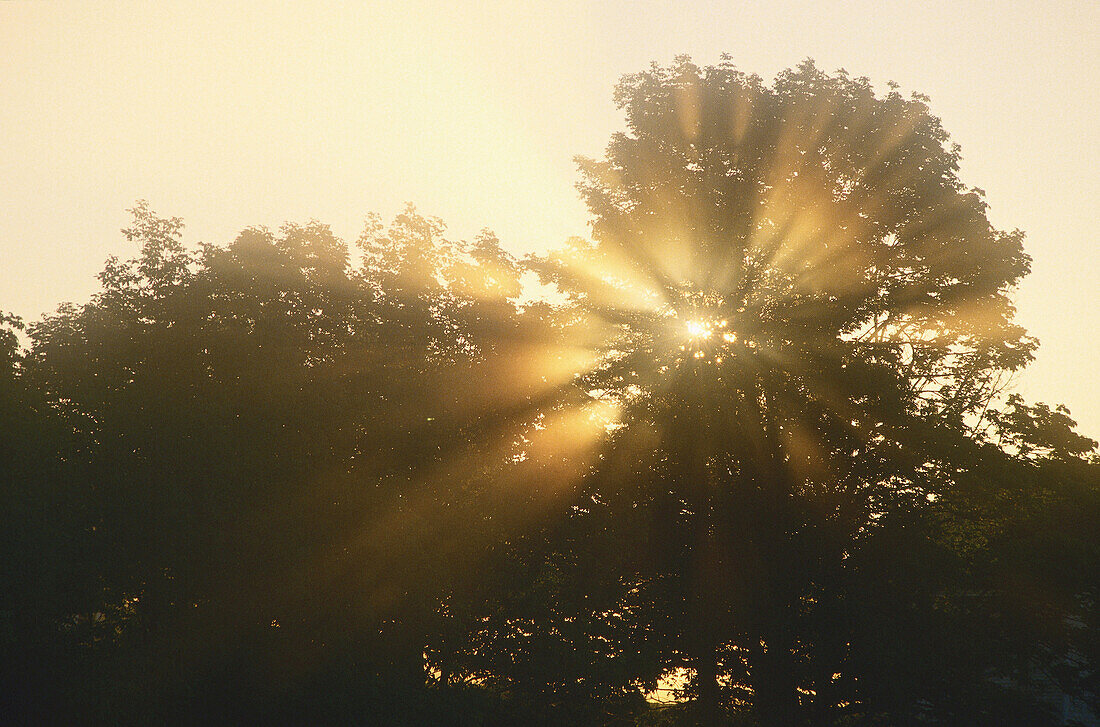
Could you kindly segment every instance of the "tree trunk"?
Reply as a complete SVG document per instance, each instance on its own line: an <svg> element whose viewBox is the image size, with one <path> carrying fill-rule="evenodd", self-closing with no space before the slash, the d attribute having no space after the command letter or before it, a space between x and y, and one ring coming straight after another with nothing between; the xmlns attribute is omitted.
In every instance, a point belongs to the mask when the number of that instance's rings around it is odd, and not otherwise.
<svg viewBox="0 0 1100 727"><path fill-rule="evenodd" d="M754 710L758 723L763 727L793 727L802 723L801 712L793 659L780 640L774 639L757 652L753 672Z"/></svg>
<svg viewBox="0 0 1100 727"><path fill-rule="evenodd" d="M695 662L697 693L697 703L699 715L699 725L719 725L724 723L724 713L718 680L718 668L716 651L712 642L700 650Z"/></svg>

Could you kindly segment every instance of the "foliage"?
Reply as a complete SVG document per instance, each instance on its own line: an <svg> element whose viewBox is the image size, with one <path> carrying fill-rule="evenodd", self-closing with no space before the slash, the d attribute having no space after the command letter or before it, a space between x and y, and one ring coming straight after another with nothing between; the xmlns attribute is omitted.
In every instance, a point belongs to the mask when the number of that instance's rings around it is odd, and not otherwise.
<svg viewBox="0 0 1100 727"><path fill-rule="evenodd" d="M0 316L0 710L23 723L604 724L1054 724L1052 696L1097 694L1100 488L1095 442L1077 432L1068 411L1005 393L1013 374L1029 362L1037 343L1012 321L1011 289L1029 269L1021 234L992 228L981 193L957 179L959 154L921 96L878 95L868 80L825 74L808 62L766 83L723 62L702 68L685 59L623 78L615 97L628 122L601 160L579 160L594 233L543 256L517 260L487 231L470 241L448 240L444 223L407 208L388 225L372 216L352 247L318 222L245 230L226 246L184 244L183 223L138 204L124 233L137 255L106 262L97 295L30 324ZM556 293L537 300L523 284L533 274Z"/></svg>

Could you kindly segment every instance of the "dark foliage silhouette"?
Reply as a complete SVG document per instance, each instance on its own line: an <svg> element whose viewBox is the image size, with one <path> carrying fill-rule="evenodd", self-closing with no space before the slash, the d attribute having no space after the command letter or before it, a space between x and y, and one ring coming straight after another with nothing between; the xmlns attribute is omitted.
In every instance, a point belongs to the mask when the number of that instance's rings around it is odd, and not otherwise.
<svg viewBox="0 0 1100 727"><path fill-rule="evenodd" d="M185 246L182 222L137 204L125 235L138 251L133 259L107 261L96 296L29 323L0 317L0 708L11 723L168 724L768 725L1061 724L1061 699L1089 700L1098 690L1100 461L1065 409L1026 402L1006 388L1037 345L1012 319L1011 290L1030 268L1021 233L993 229L981 193L958 180L959 154L921 96L878 95L868 81L802 64L767 84L728 63L700 68L684 58L622 79L615 97L628 122L601 160L581 159L581 191L592 213L592 239L519 261L487 231L472 241L448 240L442 222L408 208L387 225L374 216L351 248L320 223L245 230L228 245ZM536 299L524 282L538 278L551 292Z"/></svg>

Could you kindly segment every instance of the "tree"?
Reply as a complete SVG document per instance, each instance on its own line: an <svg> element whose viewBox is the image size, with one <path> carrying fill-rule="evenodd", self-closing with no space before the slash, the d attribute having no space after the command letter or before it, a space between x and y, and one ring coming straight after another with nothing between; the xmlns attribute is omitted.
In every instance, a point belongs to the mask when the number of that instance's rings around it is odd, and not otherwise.
<svg viewBox="0 0 1100 727"><path fill-rule="evenodd" d="M663 642L664 668L685 666L703 723L717 724L725 712L749 709L761 724L824 723L863 711L873 700L852 643L860 554L908 512L922 517L987 477L1004 477L1004 452L993 445L993 423L1007 421L995 408L1010 374L1029 362L1035 342L1013 321L1009 293L1029 267L1020 232L1002 233L989 224L981 191L965 187L957 177L959 154L921 96L877 95L868 80L821 73L810 61L779 75L771 87L723 62L703 69L684 59L626 77L615 92L629 130L612 138L604 161L581 159L581 190L593 215L593 243L579 242L532 265L567 297L571 311L605 336L598 365L584 376L584 388L623 407L609 453L587 480L582 517L598 532L627 589L650 589L656 596L636 627ZM924 691L889 705L896 720L943 695ZM993 655L968 672L987 675ZM1078 456L1091 445L1074 439L1071 451ZM939 584L925 583L930 608ZM621 544L643 545L624 557Z"/></svg>
<svg viewBox="0 0 1100 727"><path fill-rule="evenodd" d="M34 723L91 722L582 725L711 725L1054 724L1050 695L1097 694L1100 460L1064 408L1028 403L1004 388L1037 345L1012 319L1011 288L1029 269L1020 234L992 228L981 193L957 179L959 153L924 102L804 63L768 84L723 62L706 68L682 60L624 78L615 95L628 120L601 160L580 160L594 234L547 255L518 261L487 231L470 241L448 240L444 223L407 208L388 225L371 216L353 249L318 222L245 230L227 245L186 246L181 222L138 204L125 234L138 248L133 260L108 260L97 295L28 325L0 316L0 692L6 718ZM531 272L557 292L535 300L521 282ZM682 702L655 708L644 697L660 687Z"/></svg>
<svg viewBox="0 0 1100 727"><path fill-rule="evenodd" d="M84 601L45 599L49 610L19 602L4 612L43 623L38 640L59 643L58 629L73 618L93 629L82 650L95 662L99 688L56 700L54 711L147 721L171 714L218 720L250 719L281 710L321 710L338 720L363 711L400 716L404 704L427 704L424 650L444 590L460 580L479 543L522 513L494 512L484 496L486 473L507 469L517 450L516 430L532 423L542 399L559 399L539 377L502 377L518 356L547 347L553 330L532 315L522 327L514 303L519 267L487 232L472 243L447 241L442 223L407 209L387 228L373 218L359 241L364 263L354 265L347 245L319 223L243 231L229 246L186 247L180 219L159 217L141 202L125 235L141 246L134 260L108 260L99 293L88 304L65 306L29 328L30 348L23 357L3 331L4 425L32 405L57 431L26 429L48 449L30 455L39 468L62 460L73 472L68 482L47 471L41 479L4 483L10 513L26 520L26 508L45 505L43 486L60 496L59 516L80 503L81 522L31 520L8 531L12 554L36 552L26 536L62 543L79 538L91 555L84 565L92 586ZM409 722L434 720L410 710ZM52 562L46 572L60 576L62 563ZM448 537L461 522L465 540ZM305 682L315 689L295 697Z"/></svg>
<svg viewBox="0 0 1100 727"><path fill-rule="evenodd" d="M69 429L48 400L23 373L25 351L19 337L25 330L21 319L0 312L0 711L16 720L25 716L36 722L46 718L40 706L68 691L56 688L67 680L77 680L85 665L76 643L89 636L90 623L72 620L74 614L90 612L97 602L89 516L91 505L84 492L74 492L75 473L72 460L83 444ZM63 629L69 638L60 638Z"/></svg>

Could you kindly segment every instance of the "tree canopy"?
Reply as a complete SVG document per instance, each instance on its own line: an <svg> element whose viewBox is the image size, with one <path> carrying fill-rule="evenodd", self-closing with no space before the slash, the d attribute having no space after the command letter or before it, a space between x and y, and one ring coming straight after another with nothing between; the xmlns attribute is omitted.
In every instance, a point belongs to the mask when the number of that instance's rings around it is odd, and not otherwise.
<svg viewBox="0 0 1100 727"><path fill-rule="evenodd" d="M992 227L982 192L958 179L960 154L922 96L877 91L868 79L824 73L808 61L766 82L723 61L703 68L683 58L623 78L614 97L627 122L600 159L578 159L593 233L546 254L517 259L487 230L470 242L449 239L444 224L409 207L387 224L372 215L352 246L319 222L244 230L228 245L185 245L181 219L160 217L141 201L124 233L136 256L106 262L98 294L27 325L11 315L0 319L0 708L26 723L547 724L721 725L1062 724L1064 703L1081 706L1097 694L1100 459L1063 407L1024 401L1010 386L1038 345L1013 319L1012 289L1030 268L1021 233Z"/></svg>

